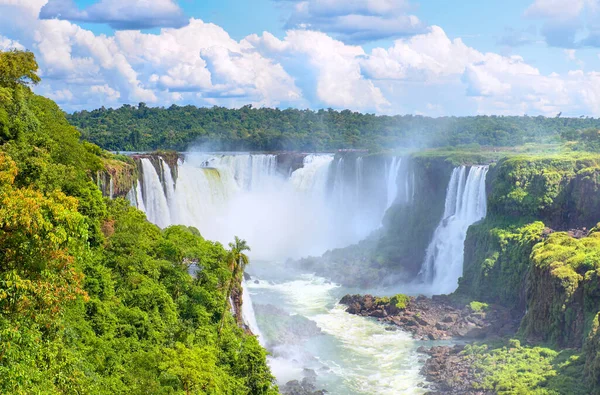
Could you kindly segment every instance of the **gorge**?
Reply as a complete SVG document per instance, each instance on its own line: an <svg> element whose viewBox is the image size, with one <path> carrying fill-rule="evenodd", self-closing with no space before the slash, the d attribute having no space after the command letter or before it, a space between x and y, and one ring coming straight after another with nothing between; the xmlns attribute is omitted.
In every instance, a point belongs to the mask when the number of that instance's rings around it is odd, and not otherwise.
<svg viewBox="0 0 600 395"><path fill-rule="evenodd" d="M244 321L271 352L270 364L281 386L290 380L316 376L317 387L326 389L332 393L379 393L424 392L427 385L419 372L423 358L415 351L423 342L416 342L403 332L392 332L364 318L348 315L337 301L354 288L329 282L330 276L323 277L288 261L352 245L377 234L387 211L391 208L410 213L423 185L417 182L411 156L366 155L361 153L309 154L285 153L275 154L190 152L182 154L175 168L159 156L133 155L141 175L129 196L131 204L146 212L149 220L162 227L172 224L196 226L205 237L225 243L235 234L247 240L252 247L249 277L244 284ZM443 195L435 198L446 202L437 228L429 229L429 246L423 253L421 275L397 280L396 289L404 287L406 292L432 294L439 290L450 292L456 289L462 270L463 246L468 226L486 216L485 178L488 166L458 166L453 169ZM389 362L370 372L367 366L377 366L382 357ZM395 275L393 268L388 268L389 275ZM347 362L361 360L359 365Z"/></svg>

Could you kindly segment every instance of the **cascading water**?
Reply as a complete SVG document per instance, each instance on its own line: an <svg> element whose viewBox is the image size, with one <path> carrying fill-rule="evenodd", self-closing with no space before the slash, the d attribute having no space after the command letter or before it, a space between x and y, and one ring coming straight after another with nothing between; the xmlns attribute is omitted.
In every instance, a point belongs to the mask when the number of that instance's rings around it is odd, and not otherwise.
<svg viewBox="0 0 600 395"><path fill-rule="evenodd" d="M394 157L388 169L387 174L387 208L391 207L397 197L398 193L398 184L397 180L399 172L400 167L402 163L402 159L400 158Z"/></svg>
<svg viewBox="0 0 600 395"><path fill-rule="evenodd" d="M245 323L271 351L270 364L280 383L301 378L307 368L318 371L318 386L334 394L425 393L418 385L424 380L419 374L420 365L415 342L401 331L391 332L376 323L361 317L346 314L337 302L341 296L349 291L314 276L306 278L281 264L283 258L321 254L328 249L345 246L358 241L380 226L384 213L393 203L409 203L414 193L414 178L402 158L374 160L367 157L337 157L331 154L314 154L305 156L301 167L289 173L287 168L279 170L276 155L192 153L178 167L177 181L172 180L170 167L162 160L156 168L149 159L140 159L142 177L136 195L136 206L145 210L150 220L162 227L172 224L181 224L197 227L205 238L228 243L236 235L247 240L252 249L252 262L248 268L256 277L243 284L242 316ZM321 336L310 334L298 341L300 326L292 336L281 325L281 315L271 320L260 314L255 316L253 301L258 301L262 312L272 305L285 311L276 313L303 317L320 327Z"/></svg>
<svg viewBox="0 0 600 395"><path fill-rule="evenodd" d="M444 214L427 249L425 259L421 271L422 278L431 284L431 290L437 294L444 294L453 292L458 287L458 280L462 275L464 255L464 244L469 226L485 217L487 208L485 184L488 166L472 166L468 171L465 165L454 169L447 189Z"/></svg>
<svg viewBox="0 0 600 395"><path fill-rule="evenodd" d="M360 241L379 226L389 204L381 196L393 201L398 196L401 173L398 158L394 158L393 176L382 171L368 175L370 184L367 188L366 170L363 157L347 159L329 154L306 155L302 166L288 176L278 172L276 155L250 154L198 154L187 154L184 162L178 166L178 181L174 181L167 163L159 159L159 174L149 158L142 158L142 199L137 199L138 208L144 207L150 221L162 227L172 224L181 224L197 227L206 238L228 243L235 234L246 239L253 248L253 258L276 259L322 254L328 249L342 247Z"/></svg>
<svg viewBox="0 0 600 395"><path fill-rule="evenodd" d="M148 220L154 223L160 227L165 227L171 225L171 219L169 211L169 207L160 178L150 159L146 158L140 158L143 176L142 191L144 207Z"/></svg>
<svg viewBox="0 0 600 395"><path fill-rule="evenodd" d="M256 335L260 343L264 346L264 337L261 332L256 320L256 316L254 310L253 305L250 294L247 289L248 287L244 279L242 282L242 316L244 322L252 332L255 336Z"/></svg>

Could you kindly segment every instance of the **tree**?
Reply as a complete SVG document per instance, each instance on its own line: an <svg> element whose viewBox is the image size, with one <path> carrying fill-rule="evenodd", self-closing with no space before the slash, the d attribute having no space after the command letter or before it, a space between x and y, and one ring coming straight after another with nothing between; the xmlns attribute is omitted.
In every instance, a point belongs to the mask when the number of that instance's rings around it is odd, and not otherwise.
<svg viewBox="0 0 600 395"><path fill-rule="evenodd" d="M38 65L32 52L27 51L11 50L12 51L0 52L0 86L3 87L14 89L18 86L26 86L40 82L39 76L37 75Z"/></svg>
<svg viewBox="0 0 600 395"><path fill-rule="evenodd" d="M227 260L229 264L229 268L231 273L231 277L229 281L220 327L219 331L221 331L229 302L230 298L232 295L234 288L240 281L240 276L243 272L246 265L249 264L249 257L243 252L250 251L250 247L248 246L246 241L236 236L234 242L229 243L230 250L228 254ZM239 321L239 313L237 318Z"/></svg>

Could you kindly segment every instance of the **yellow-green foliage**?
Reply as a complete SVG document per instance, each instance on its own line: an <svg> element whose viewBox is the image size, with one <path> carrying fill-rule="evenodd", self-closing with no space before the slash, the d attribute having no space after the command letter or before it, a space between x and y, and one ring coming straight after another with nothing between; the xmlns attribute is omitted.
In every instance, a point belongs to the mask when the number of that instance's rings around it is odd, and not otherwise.
<svg viewBox="0 0 600 395"><path fill-rule="evenodd" d="M406 295L402 294L398 294L391 297L375 297L375 305L380 306L392 305L402 310L406 309L406 308L411 298Z"/></svg>
<svg viewBox="0 0 600 395"><path fill-rule="evenodd" d="M128 166L92 144L80 143L78 131L68 124L62 111L51 100L34 95L25 84L34 81L35 63L31 54L0 51L0 217L0 393L20 395L37 394L181 394L185 393L236 394L276 394L277 390L266 362L266 353L255 338L246 334L223 307L227 300L226 286L232 278L227 252L221 244L204 240L196 229L177 225L163 230L147 221L144 213L133 208L123 199L106 201L90 177L103 169L103 160L115 167ZM188 274L188 266L196 261L200 269L195 279Z"/></svg>
<svg viewBox="0 0 600 395"><path fill-rule="evenodd" d="M474 312L479 312L487 310L489 307L490 306L486 303L484 303L476 301L473 301L469 303L469 308Z"/></svg>
<svg viewBox="0 0 600 395"><path fill-rule="evenodd" d="M593 215L600 207L600 199L593 192L600 189L600 179L598 169L600 162L600 154L592 153L570 153L539 155L535 154L510 156L500 161L490 172L489 177L492 190L489 199L489 212L493 215L520 218L540 219L554 227L568 227L591 226L598 220Z"/></svg>
<svg viewBox="0 0 600 395"><path fill-rule="evenodd" d="M463 352L464 356L472 361L479 382L474 385L475 389L492 391L499 394L519 394L560 395L564 394L575 395L582 395L589 394L589 388L584 384L582 371L584 359L574 352L568 350L559 352L548 348L522 346L518 340L511 340L506 344L496 347L468 345Z"/></svg>
<svg viewBox="0 0 600 395"><path fill-rule="evenodd" d="M600 394L600 312L594 316L589 334L584 348L586 360L585 370L585 374L596 390L595 394Z"/></svg>
<svg viewBox="0 0 600 395"><path fill-rule="evenodd" d="M410 300L410 299L407 295L401 294L397 294L390 299L390 302L398 308L402 310L406 309L407 306Z"/></svg>
<svg viewBox="0 0 600 395"><path fill-rule="evenodd" d="M535 222L524 225L515 225L490 218L469 228L465 244L464 272L459 284L458 293L467 297L489 303L498 303L512 308L519 307L525 308L521 290L524 288L526 274L530 266L529 256L534 245L540 241L542 233L545 227L542 222Z"/></svg>
<svg viewBox="0 0 600 395"><path fill-rule="evenodd" d="M576 239L564 232L557 232L548 236L546 240L535 246L531 255L532 267L528 282L528 312L523 321L522 327L525 335L538 337L558 344L580 346L587 335L591 319L600 309L597 285L597 271L600 267L600 233L594 232L584 238Z"/></svg>

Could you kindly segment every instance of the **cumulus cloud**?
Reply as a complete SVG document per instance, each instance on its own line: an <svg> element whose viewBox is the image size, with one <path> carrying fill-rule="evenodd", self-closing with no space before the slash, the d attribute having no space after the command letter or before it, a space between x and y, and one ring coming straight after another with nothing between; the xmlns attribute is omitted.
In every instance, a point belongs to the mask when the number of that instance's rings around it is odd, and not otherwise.
<svg viewBox="0 0 600 395"><path fill-rule="evenodd" d="M600 45L599 35L594 32L590 27L589 21L597 17L597 14L600 7L600 0L535 0L525 11L524 15L527 17L540 19L545 21L541 31L548 45L565 48L575 48L585 46L596 46Z"/></svg>
<svg viewBox="0 0 600 395"><path fill-rule="evenodd" d="M414 15L410 14L411 6L406 0L304 0L295 2L294 10L285 27L289 29L305 29L316 30L329 33L346 42L357 43L389 38L395 38L419 33L423 31L425 25Z"/></svg>
<svg viewBox="0 0 600 395"><path fill-rule="evenodd" d="M161 27L181 27L186 25L188 21L178 4L173 0L101 0L84 9L79 9L73 0L50 0L41 8L40 19L62 19L70 21L107 24L118 30L134 30Z"/></svg>
<svg viewBox="0 0 600 395"><path fill-rule="evenodd" d="M379 110L390 104L378 88L361 74L359 59L366 55L362 47L345 44L321 32L298 30L289 31L283 40L278 39L269 33L265 33L261 36L254 35L247 37L245 41L266 55L277 59L295 71L305 89L305 93L314 103L318 103L322 106L330 106L338 108L348 108L364 110Z"/></svg>
<svg viewBox="0 0 600 395"><path fill-rule="evenodd" d="M0 51L4 51L12 49L22 50L26 49L18 42L13 40L8 39L8 38L1 35L0 36Z"/></svg>
<svg viewBox="0 0 600 395"><path fill-rule="evenodd" d="M600 114L596 92L598 81L597 73L572 72L562 76L555 74L545 76L536 68L528 64L519 56L503 56L493 53L483 53L465 45L460 39L450 40L440 27L432 26L429 33L406 39L397 40L390 49L379 48L373 49L371 55L360 60L363 72L379 86L388 86L389 95L387 99L394 103L393 92L389 87L397 86L405 89L416 83L420 90L434 87L431 94L445 95L448 101L459 100L470 101L478 113L514 114L533 113L552 115L561 111L567 111ZM426 110L418 112L430 113Z"/></svg>
<svg viewBox="0 0 600 395"><path fill-rule="evenodd" d="M554 115L559 112L574 115L587 114L600 115L600 73L577 70L561 74L544 74L520 57L481 52L467 45L459 38L450 38L441 27L431 26L421 33L396 39L388 48L364 49L325 32L308 29L291 29L281 38L267 32L251 35L239 41L232 38L221 26L190 18L188 25L178 28L164 28L153 34L132 30L121 30L110 36L94 33L70 21L58 19L39 19L38 15L46 0L23 2L12 0L0 0L0 48L27 48L36 52L44 81L34 89L39 93L54 98L65 110L86 109L140 102L167 106L173 103L235 107L250 104L258 106L312 108L329 107L381 113L409 113L429 115L463 115L477 113ZM389 1L345 2L340 10L338 0L327 0L320 2L313 15L346 15L350 13L372 16L410 11L405 2ZM580 67L576 51L566 51L575 66Z"/></svg>

